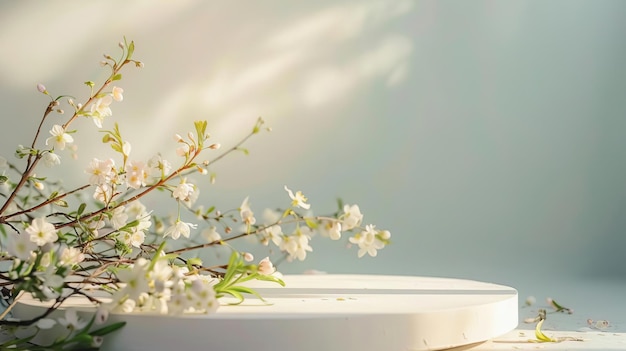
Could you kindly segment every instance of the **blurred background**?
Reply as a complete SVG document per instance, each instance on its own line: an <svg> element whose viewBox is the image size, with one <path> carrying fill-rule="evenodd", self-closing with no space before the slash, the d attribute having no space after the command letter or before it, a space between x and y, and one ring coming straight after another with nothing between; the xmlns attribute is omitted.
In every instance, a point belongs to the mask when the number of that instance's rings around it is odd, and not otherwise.
<svg viewBox="0 0 626 351"><path fill-rule="evenodd" d="M337 198L359 204L367 222L391 231L393 243L375 258L358 258L341 244L315 238L308 260L280 267L289 274L311 269L335 273L371 273L429 275L486 280L523 287L528 281L597 278L619 281L626 278L626 144L623 134L626 127L626 1L417 1L389 0L329 1L155 1L45 2L40 1L0 2L0 103L2 110L0 149L9 160L17 144L28 144L48 100L36 91L36 83L43 83L53 95L70 94L80 99L88 95L83 81L103 79L105 72L98 64L104 52L117 57L117 44L125 36L136 43L135 57L145 63L144 69L128 69L119 85L125 89L124 102L112 104L113 114L133 146L133 158L147 158L159 151L166 155L173 152L172 134L191 131L193 120L208 119L212 140L229 147L248 132L260 115L274 131L258 135L248 145L250 155L237 154L214 165L218 184L204 189L200 201L225 209L238 207L247 195L257 215L266 207L286 203L283 185L305 192L317 213L334 212ZM87 129L75 135L79 159L73 162L65 152L62 173L66 183L82 182L87 161L107 149L89 142L101 136L86 119L74 127ZM110 117L104 127L113 127Z"/></svg>

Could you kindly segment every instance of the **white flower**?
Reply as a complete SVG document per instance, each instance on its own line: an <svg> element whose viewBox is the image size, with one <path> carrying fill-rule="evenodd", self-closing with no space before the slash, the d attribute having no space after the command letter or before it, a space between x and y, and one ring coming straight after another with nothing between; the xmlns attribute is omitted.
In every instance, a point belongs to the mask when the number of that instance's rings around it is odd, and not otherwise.
<svg viewBox="0 0 626 351"><path fill-rule="evenodd" d="M60 157L55 153L51 152L47 152L43 154L42 159L46 167L52 167L58 165L60 165L61 161Z"/></svg>
<svg viewBox="0 0 626 351"><path fill-rule="evenodd" d="M272 263L269 258L270 257L265 257L264 259L259 262L258 269L259 274L264 275L270 275L274 273L275 269Z"/></svg>
<svg viewBox="0 0 626 351"><path fill-rule="evenodd" d="M98 120L101 121L103 117L111 116L112 112L109 106L112 102L113 98L109 95L104 96L104 97L97 99L95 103L92 104L90 110L93 115L100 117ZM100 128L103 126L101 125L95 124Z"/></svg>
<svg viewBox="0 0 626 351"><path fill-rule="evenodd" d="M189 145L185 143L181 143L181 144L176 150L176 154L181 157L188 156L190 151L190 147Z"/></svg>
<svg viewBox="0 0 626 351"><path fill-rule="evenodd" d="M112 96L115 101L122 101L123 99L123 95L124 89L116 86L112 88Z"/></svg>
<svg viewBox="0 0 626 351"><path fill-rule="evenodd" d="M81 250L74 247L67 247L63 249L60 258L59 263L62 265L72 266L79 263L83 261L85 257Z"/></svg>
<svg viewBox="0 0 626 351"><path fill-rule="evenodd" d="M132 161L127 164L125 168L126 174L126 183L128 187L135 189L139 188L146 185L146 181L149 175L149 169L145 163L141 161Z"/></svg>
<svg viewBox="0 0 626 351"><path fill-rule="evenodd" d="M146 207L140 201L136 200L128 204L127 211L130 218L134 218L137 219L143 217L147 215L146 211Z"/></svg>
<svg viewBox="0 0 626 351"><path fill-rule="evenodd" d="M103 185L97 185L95 190L94 193L93 198L103 203L108 203L111 199L112 198L114 189L110 186L106 184L101 184Z"/></svg>
<svg viewBox="0 0 626 351"><path fill-rule="evenodd" d="M12 237L7 246L7 250L10 255L18 258L22 260L26 261L30 258L33 251L37 249L37 247L34 242L30 240L30 235L27 233L23 233L21 234L12 236Z"/></svg>
<svg viewBox="0 0 626 351"><path fill-rule="evenodd" d="M155 155L148 161L148 165L152 170L153 175L155 178L160 179L168 175L172 167L170 162L164 159L163 159L161 155Z"/></svg>
<svg viewBox="0 0 626 351"><path fill-rule="evenodd" d="M66 145L73 142L72 136L65 132L65 130L62 126L58 125L54 125L50 132L51 136L46 141L46 145L50 145L53 148L61 150L65 149Z"/></svg>
<svg viewBox="0 0 626 351"><path fill-rule="evenodd" d="M119 206L112 211L111 214L110 222L113 228L117 230L123 227L127 224L128 219L128 215L125 211L125 206Z"/></svg>
<svg viewBox="0 0 626 351"><path fill-rule="evenodd" d="M217 231L215 226L211 226L211 227L204 229L201 233L202 237L209 243L216 242L221 240L221 236Z"/></svg>
<svg viewBox="0 0 626 351"><path fill-rule="evenodd" d="M310 229L307 227L298 227L294 235L285 237L282 242L280 248L281 250L286 252L289 254L288 259L290 261L296 258L301 261L305 260L307 252L311 252L313 248L309 245L310 235Z"/></svg>
<svg viewBox="0 0 626 351"><path fill-rule="evenodd" d="M101 160L94 158L90 163L86 170L86 173L91 175L89 179L90 184L103 184L111 182L116 176L115 163L113 159Z"/></svg>
<svg viewBox="0 0 626 351"><path fill-rule="evenodd" d="M83 319L79 317L76 310L72 308L68 308L66 311L65 316L58 319L58 323L69 329L74 330L78 330L83 328L87 325L88 321Z"/></svg>
<svg viewBox="0 0 626 351"><path fill-rule="evenodd" d="M349 238L350 242L359 246L358 257L363 257L366 253L373 257L377 256L377 250L384 248L385 244L384 240L388 240L390 236L390 232L386 231L379 232L375 230L375 225L368 224L363 232L358 233L354 236Z"/></svg>
<svg viewBox="0 0 626 351"><path fill-rule="evenodd" d="M190 196L192 195L195 189L194 185L190 183L187 183L185 178L183 178L180 183L175 189L172 194L173 197L178 200L184 201L188 201Z"/></svg>
<svg viewBox="0 0 626 351"><path fill-rule="evenodd" d="M248 201L248 197L246 197L243 202L239 209L240 210L240 214L242 221L248 225L252 225L256 223L256 219L254 218L254 214L251 210Z"/></svg>
<svg viewBox="0 0 626 351"><path fill-rule="evenodd" d="M164 232L164 237L167 237L169 234L176 241L181 235L187 238L191 237L190 236L190 229L196 229L197 225L180 221L178 220Z"/></svg>
<svg viewBox="0 0 626 351"><path fill-rule="evenodd" d="M306 203L307 199L302 193L301 191L297 191L295 195L293 193L287 186L284 186L284 188L288 193L289 196L292 200L292 206L295 206L300 207L304 209L309 209L311 205Z"/></svg>
<svg viewBox="0 0 626 351"><path fill-rule="evenodd" d="M145 239L145 233L141 230L133 230L131 234L129 240L129 244L134 247L138 248L144 243Z"/></svg>
<svg viewBox="0 0 626 351"><path fill-rule="evenodd" d="M262 234L261 243L266 246L268 245L271 240L275 245L280 247L282 240L283 235L282 228L278 225L272 225L271 227L265 228L261 234Z"/></svg>
<svg viewBox="0 0 626 351"><path fill-rule="evenodd" d="M122 151L123 155L127 156L127 158L130 154L132 149L132 145L127 141L125 141L123 142Z"/></svg>
<svg viewBox="0 0 626 351"><path fill-rule="evenodd" d="M40 217L33 220L30 225L26 228L26 232L30 235L30 240L40 247L48 243L55 242L58 238L54 225L46 221L44 217Z"/></svg>
<svg viewBox="0 0 626 351"><path fill-rule="evenodd" d="M44 295L48 299L56 299L59 295L58 291L64 284L64 277L57 274L57 268L53 265L49 265L45 271L39 271L34 274L40 279L42 284L39 287Z"/></svg>
<svg viewBox="0 0 626 351"><path fill-rule="evenodd" d="M322 222L320 229L320 231L323 236L328 236L332 240L339 240L341 237L342 227L341 222L334 220L326 220Z"/></svg>
<svg viewBox="0 0 626 351"><path fill-rule="evenodd" d="M109 310L103 306L101 306L97 309L95 317L95 323L98 324L102 324L106 322L108 318L109 314Z"/></svg>
<svg viewBox="0 0 626 351"><path fill-rule="evenodd" d="M363 216L360 211L358 205L347 205L347 203L344 207L344 214L340 216L342 223L343 230L350 230L355 228L359 226L363 220Z"/></svg>
<svg viewBox="0 0 626 351"><path fill-rule="evenodd" d="M140 258L135 261L135 263L128 268L118 270L116 274L119 280L123 283L125 283L124 288L119 292L122 296L127 294L128 299L135 300L143 293L149 291L149 282L147 269L148 269L150 262L144 258Z"/></svg>

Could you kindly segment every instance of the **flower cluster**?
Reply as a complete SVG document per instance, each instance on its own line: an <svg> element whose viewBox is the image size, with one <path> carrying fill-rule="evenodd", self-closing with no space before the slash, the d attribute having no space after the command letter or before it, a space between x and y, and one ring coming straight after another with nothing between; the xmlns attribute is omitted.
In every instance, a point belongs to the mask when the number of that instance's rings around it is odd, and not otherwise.
<svg viewBox="0 0 626 351"><path fill-rule="evenodd" d="M119 59L106 54L101 64L110 70L110 75L101 85L88 81L89 94L83 103L61 96L55 97L40 83L37 90L50 98L31 145L16 148L16 164L0 157L0 192L4 201L0 207L0 255L6 263L0 271L0 280L7 296L7 309L0 319L0 326L6 331L19 331L22 335L0 344L0 349L5 347L39 349L31 340L38 331L57 325L70 329L66 337L57 339L51 348L70 346L83 347L87 339L91 347L98 347L102 336L122 327L122 322L94 329L93 325L105 323L109 314L145 311L164 314L212 313L219 309L221 298L230 297L241 303L246 296L262 297L244 283L251 280L264 280L284 285L273 263L277 259L304 260L313 249L311 242L315 234L335 240L346 238L347 243L358 247L358 258L366 255L375 256L390 241L390 233L363 222L363 215L357 205L341 204L337 212L329 215L314 215L306 195L284 186L286 207L275 211L266 210L258 219L247 196L237 209L222 211L215 206L205 209L198 199L201 185L215 183L215 175L208 170L227 154L244 150L240 145L265 128L261 118L240 142L224 151L219 143L208 142L207 121L195 121L191 131L174 135L171 145L176 152L175 159L166 159L159 153L146 160L134 158L131 141L124 137L117 122L107 129L114 105L124 100L124 90L116 85L122 78L121 70L130 64L140 68L144 64L133 58L134 43L123 40ZM85 164L84 184L67 190L50 179L35 175L40 164L49 167L59 166L66 152L75 157L76 130L69 129L78 118L90 118L103 135L102 142L112 147L112 155L92 159ZM31 320L18 320L9 314L23 293L53 304L45 313ZM90 318L80 321L73 310L67 310L65 317L51 318L70 296L80 296L94 303L99 311ZM238 251L233 244L241 238L253 238L268 251L267 257L257 262L251 253ZM219 247L230 251L228 263L205 264L197 253ZM147 208L141 200L148 195L161 196L172 204L170 212L162 213ZM73 111L62 124L51 124L46 140L38 140L52 114L63 114L62 102Z"/></svg>

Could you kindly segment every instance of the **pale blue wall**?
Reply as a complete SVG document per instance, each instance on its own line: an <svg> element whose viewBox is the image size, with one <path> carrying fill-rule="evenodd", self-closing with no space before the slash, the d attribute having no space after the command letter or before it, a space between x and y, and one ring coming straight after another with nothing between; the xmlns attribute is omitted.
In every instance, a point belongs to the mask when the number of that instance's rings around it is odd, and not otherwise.
<svg viewBox="0 0 626 351"><path fill-rule="evenodd" d="M283 268L286 272L313 268L333 272L375 272L450 276L511 281L545 269L546 274L626 276L626 143L623 135L626 128L626 1L372 1L263 2L139 1L75 2L0 2L0 103L3 108L1 150L11 150L17 143L25 143L45 103L34 88L41 81L55 93L81 94L81 81L98 78L100 53L114 51L123 34L137 42L136 56L145 62L145 69L124 75L125 102L113 107L127 133L151 131L134 138L135 155L149 155L169 142L172 130L185 131L190 120L208 118L216 140L228 145L245 133L258 114L265 116L274 131L253 141L249 158L235 157L219 166L220 186L204 193L203 199L235 208L249 194L254 207L272 206L284 199L283 184L303 190L319 210L333 210L336 196L359 203L368 220L392 231L394 244L375 259L360 259L332 243L316 242L317 250L306 263ZM94 133L77 136L85 163L93 152L86 143ZM68 174L83 175L78 162Z"/></svg>

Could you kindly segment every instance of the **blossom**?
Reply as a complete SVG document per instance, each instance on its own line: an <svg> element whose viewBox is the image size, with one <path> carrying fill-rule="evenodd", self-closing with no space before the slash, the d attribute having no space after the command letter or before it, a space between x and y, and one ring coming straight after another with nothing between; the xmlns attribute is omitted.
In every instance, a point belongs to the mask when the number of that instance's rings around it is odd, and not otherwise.
<svg viewBox="0 0 626 351"><path fill-rule="evenodd" d="M30 240L30 235L23 233L12 237L7 246L7 250L10 255L18 258L25 261L30 259L32 253L37 247L34 242Z"/></svg>
<svg viewBox="0 0 626 351"><path fill-rule="evenodd" d="M50 132L51 136L46 141L46 145L50 145L53 148L61 150L65 149L66 145L73 142L73 137L67 133L63 127L59 125L54 125Z"/></svg>
<svg viewBox="0 0 626 351"><path fill-rule="evenodd" d="M305 260L307 252L311 252L312 248L309 244L310 236L311 232L308 227L298 227L295 234L290 236L286 236L282 241L280 247L281 250L286 252L289 254L288 259L290 261L296 258L301 261Z"/></svg>
<svg viewBox="0 0 626 351"><path fill-rule="evenodd" d="M127 224L128 219L128 215L125 211L125 206L119 206L112 211L110 219L110 222L113 228L117 230L123 227Z"/></svg>
<svg viewBox="0 0 626 351"><path fill-rule="evenodd" d="M389 240L390 234L388 231L383 231L379 232L375 230L375 225L368 224L365 230L348 239L350 242L359 246L358 257L363 257L366 253L373 257L377 256L377 250L382 249L385 245L385 241Z"/></svg>
<svg viewBox="0 0 626 351"><path fill-rule="evenodd" d="M52 167L58 165L60 165L61 161L60 157L56 153L50 152L46 152L42 155L42 159L46 167Z"/></svg>
<svg viewBox="0 0 626 351"><path fill-rule="evenodd" d="M270 275L274 273L275 269L272 263L269 258L270 257L266 257L260 261L258 266L258 270L259 274L264 275Z"/></svg>
<svg viewBox="0 0 626 351"><path fill-rule="evenodd" d="M47 300L55 299L59 296L59 292L60 288L64 286L64 277L58 274L57 269L54 265L48 265L45 271L39 271L34 274L40 279L41 285L38 287L41 291Z"/></svg>
<svg viewBox="0 0 626 351"><path fill-rule="evenodd" d="M141 187L146 185L146 181L148 177L149 173L149 169L145 163L141 161L132 161L127 164L125 168L126 174L126 185L130 188L137 189Z"/></svg>
<svg viewBox="0 0 626 351"><path fill-rule="evenodd" d="M83 319L78 316L76 309L72 308L68 308L66 311L65 316L58 319L59 323L68 329L77 330L84 328L88 323L88 321Z"/></svg>
<svg viewBox="0 0 626 351"><path fill-rule="evenodd" d="M143 293L149 290L148 270L150 262L144 258L140 257L135 262L135 263L127 268L118 270L116 274L119 280L123 283L125 283L124 288L118 293L122 296L127 296L128 299L135 300Z"/></svg>
<svg viewBox="0 0 626 351"><path fill-rule="evenodd" d="M273 225L266 228L262 231L261 243L266 246L267 246L271 240L275 245L280 247L282 240L283 233L282 228L278 225Z"/></svg>
<svg viewBox="0 0 626 351"><path fill-rule="evenodd" d="M72 266L79 263L83 261L85 257L81 250L77 248L73 247L67 247L63 249L63 250L60 256L59 262L61 265L65 265Z"/></svg>
<svg viewBox="0 0 626 351"><path fill-rule="evenodd" d="M363 216L360 211L358 205L349 205L345 204L343 210L344 210L344 214L340 216L342 223L343 230L350 230L355 228L359 226L363 220Z"/></svg>
<svg viewBox="0 0 626 351"><path fill-rule="evenodd" d="M115 168L115 162L113 159L101 160L94 158L90 163L86 170L86 174L90 174L89 180L90 184L103 184L111 182L115 178L117 174Z"/></svg>
<svg viewBox="0 0 626 351"><path fill-rule="evenodd" d="M307 199L302 193L301 191L297 191L295 195L294 194L287 186L284 186L284 188L288 193L289 196L292 200L292 206L295 206L300 207L304 209L309 209L311 205L306 203Z"/></svg>
<svg viewBox="0 0 626 351"><path fill-rule="evenodd" d="M196 229L197 225L180 221L178 220L164 232L164 237L167 237L169 234L176 241L181 235L187 238L191 237L190 236L190 229Z"/></svg>
<svg viewBox="0 0 626 351"><path fill-rule="evenodd" d="M324 220L320 227L320 231L323 236L328 236L332 240L338 240L341 238L342 226L341 222L336 220Z"/></svg>
<svg viewBox="0 0 626 351"><path fill-rule="evenodd" d="M170 172L172 167L169 161L163 159L161 155L159 154L152 157L148 162L148 166L151 168L155 178L161 179Z"/></svg>
<svg viewBox="0 0 626 351"><path fill-rule="evenodd" d="M201 233L202 236L208 243L217 242L221 240L221 236L217 231L215 226L211 226L211 227L204 229Z"/></svg>
<svg viewBox="0 0 626 351"><path fill-rule="evenodd" d="M124 89L116 86L115 85L112 89L112 96L115 101L122 101L123 99L123 95Z"/></svg>
<svg viewBox="0 0 626 351"><path fill-rule="evenodd" d="M184 157L188 156L190 152L190 145L186 143L183 142L176 150L176 154L179 156Z"/></svg>
<svg viewBox="0 0 626 351"><path fill-rule="evenodd" d="M248 197L246 197L243 202L239 209L242 221L248 225L253 225L256 223L256 219L254 218L254 214L251 210L248 201Z"/></svg>
<svg viewBox="0 0 626 351"><path fill-rule="evenodd" d="M109 95L107 95L98 99L91 105L90 110L94 123L98 128L102 128L102 124L104 117L111 116L112 112L109 106L112 102L112 97Z"/></svg>
<svg viewBox="0 0 626 351"><path fill-rule="evenodd" d="M39 246L43 246L47 243L51 243L56 241L58 237L56 231L56 229L54 225L46 221L44 217L40 217L34 219L31 223L26 229L26 231L30 236L30 240Z"/></svg>
<svg viewBox="0 0 626 351"><path fill-rule="evenodd" d="M106 184L96 186L94 193L93 198L99 201L104 203L108 203L112 198L114 189L110 186Z"/></svg>
<svg viewBox="0 0 626 351"><path fill-rule="evenodd" d="M195 190L195 186L191 183L187 183L185 178L183 178L180 183L175 189L172 193L172 195L175 199L183 201L187 201L194 191Z"/></svg>
<svg viewBox="0 0 626 351"><path fill-rule="evenodd" d="M144 231L135 228L130 232L124 232L123 240L125 244L138 248L144 243L145 239L145 235Z"/></svg>

